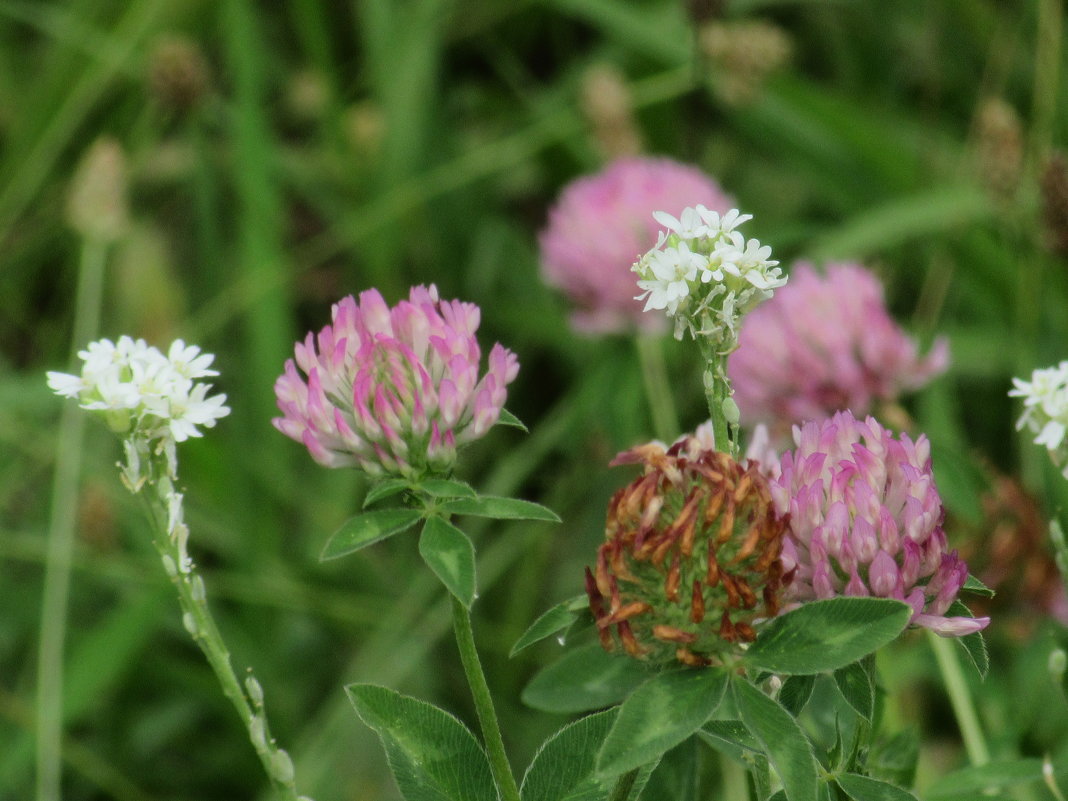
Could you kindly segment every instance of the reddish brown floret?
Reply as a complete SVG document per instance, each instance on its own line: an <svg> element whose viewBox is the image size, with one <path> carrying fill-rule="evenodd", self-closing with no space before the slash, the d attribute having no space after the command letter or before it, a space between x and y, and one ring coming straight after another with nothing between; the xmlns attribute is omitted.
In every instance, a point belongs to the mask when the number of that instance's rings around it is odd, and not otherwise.
<svg viewBox="0 0 1068 801"><path fill-rule="evenodd" d="M609 503L605 541L599 549L595 570L587 572L587 590L604 646L621 645L628 654L645 659L663 661L675 659L689 665L708 665L756 636L755 624L778 613L783 580L780 556L785 522L776 516L765 479L755 467L744 467L725 454L697 447L694 439L680 441L667 450L657 445L642 446L616 458L615 464L642 462L645 473L615 494Z"/></svg>

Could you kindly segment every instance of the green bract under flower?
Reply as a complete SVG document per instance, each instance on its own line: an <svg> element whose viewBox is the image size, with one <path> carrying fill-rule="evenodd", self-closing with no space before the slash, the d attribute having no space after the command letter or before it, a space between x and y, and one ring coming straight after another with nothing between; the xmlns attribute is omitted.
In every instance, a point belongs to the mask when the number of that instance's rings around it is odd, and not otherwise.
<svg viewBox="0 0 1068 801"><path fill-rule="evenodd" d="M613 496L608 512L605 541L599 549L595 571L587 570L587 589L604 647L611 650L618 640L629 655L654 662L680 661L689 665L708 665L756 638L755 623L778 614L782 577L781 552L785 523L776 516L766 479L754 467L746 468L722 452L704 448L696 437L686 437L667 449L655 442L621 454L613 463L642 462L646 473Z"/></svg>
<svg viewBox="0 0 1068 801"><path fill-rule="evenodd" d="M695 338L708 339L719 353L729 353L737 344L738 326L742 316L787 282L777 262L770 259L771 249L755 239L746 240L735 228L752 218L734 209L723 215L699 205L684 210L680 220L664 212L655 212L653 216L667 230L661 232L656 246L645 254L631 269L639 276L638 285L644 292L637 298L646 300L645 311L662 310L675 320L675 337L680 340L686 330Z"/></svg>

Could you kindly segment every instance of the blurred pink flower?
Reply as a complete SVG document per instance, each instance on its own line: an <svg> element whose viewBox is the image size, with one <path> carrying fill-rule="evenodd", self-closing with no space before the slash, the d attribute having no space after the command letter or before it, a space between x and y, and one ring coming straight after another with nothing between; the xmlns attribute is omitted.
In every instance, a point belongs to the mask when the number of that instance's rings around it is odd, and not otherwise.
<svg viewBox="0 0 1068 801"><path fill-rule="evenodd" d="M784 601L797 602L840 596L871 596L900 599L913 607L912 623L927 628L943 636L961 636L985 628L990 618L948 617L944 616L968 577L968 567L955 551L950 552L942 526L944 511L931 471L929 442L922 434L914 443L905 433L898 439L871 417L860 423L848 410L821 422L809 422L794 431L797 448L781 457L781 474L770 483L778 514L790 516L781 558L786 582Z"/></svg>
<svg viewBox="0 0 1068 801"><path fill-rule="evenodd" d="M858 264L829 264L824 278L810 264L801 262L791 272L788 284L743 319L738 348L728 359L728 372L744 424L769 423L775 436L785 434L794 423L823 419L845 408L859 416L869 413L877 401L893 401L904 391L920 387L948 366L948 345L940 338L925 357L919 358L916 345L891 318L885 306L882 286L874 275Z"/></svg>
<svg viewBox="0 0 1068 801"><path fill-rule="evenodd" d="M640 294L631 266L656 243L662 227L652 216L656 210L679 216L685 208L701 204L713 211L726 213L733 204L716 182L696 168L664 158L635 157L617 160L596 174L577 179L568 185L550 211L547 225L540 235L542 274L547 283L562 290L576 307L570 322L577 331L594 334L634 330L663 331L666 323L662 314L643 314L642 303L634 298Z"/></svg>
<svg viewBox="0 0 1068 801"><path fill-rule="evenodd" d="M328 467L358 466L372 476L395 475L416 479L425 475L446 475L454 465L457 447L482 436L498 420L506 398L506 386L516 377L519 367L515 354L496 343L490 353L488 372L479 380L480 349L474 334L480 322L480 310L475 304L440 300L435 286L412 288L409 298L390 309L376 289L362 292L358 301L349 295L332 307L332 324L295 345L295 359L287 360L284 373L276 380L275 391L283 416L272 421L281 433L307 446L314 460Z"/></svg>

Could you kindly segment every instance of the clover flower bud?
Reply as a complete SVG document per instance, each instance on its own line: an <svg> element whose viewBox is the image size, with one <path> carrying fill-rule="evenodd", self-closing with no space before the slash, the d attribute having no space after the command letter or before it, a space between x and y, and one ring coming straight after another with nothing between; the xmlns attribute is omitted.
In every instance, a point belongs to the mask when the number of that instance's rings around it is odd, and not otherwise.
<svg viewBox="0 0 1068 801"><path fill-rule="evenodd" d="M790 282L765 304L753 311L742 324L738 349L729 357L727 370L745 425L768 424L774 441L786 436L795 423L823 419L846 408L858 416L870 413L876 402L893 402L906 390L916 389L947 368L949 351L944 340L937 341L928 355L919 357L916 345L889 316L879 280L861 265L848 263L828 265L824 276L803 261L792 268Z"/></svg>
<svg viewBox="0 0 1068 801"><path fill-rule="evenodd" d="M484 435L498 420L510 385L520 369L515 354L496 343L488 356L488 371L479 378L480 350L475 334L481 315L475 304L439 300L435 286L413 288L408 299L390 309L376 289L362 292L358 301L350 295L333 306L332 325L296 344L295 353L274 385L278 404L284 416L272 420L280 432L305 445L316 461L327 467L357 466L372 476L394 475L414 479L429 475L447 475L453 468L458 448Z"/></svg>
<svg viewBox="0 0 1068 801"><path fill-rule="evenodd" d="M642 463L645 473L613 496L608 509L605 541L600 547L595 569L586 571L586 587L603 646L611 651L618 641L630 656L658 663L675 659L689 665L708 665L756 638L755 624L779 612L782 571L780 555L785 524L776 514L766 480L755 467L746 468L695 436L684 437L668 448L654 442L620 454L612 464Z"/></svg>
<svg viewBox="0 0 1068 801"><path fill-rule="evenodd" d="M737 346L739 325L743 316L787 282L776 261L770 260L771 250L754 239L746 240L736 229L752 217L733 209L724 214L699 205L683 210L680 219L659 210L652 216L663 228L656 244L631 267L638 276L637 286L644 291L636 298L645 300L644 311L661 310L674 319L676 339L682 339L685 333L707 342L720 354L731 353Z"/></svg>
<svg viewBox="0 0 1068 801"><path fill-rule="evenodd" d="M629 271L636 258L656 244L660 225L649 213L656 208L679 214L689 204L702 203L714 210L726 213L732 203L715 181L696 168L664 158L638 157L619 159L597 173L571 182L550 210L547 224L539 238L543 279L566 294L575 307L570 323L576 331L589 334L617 333L638 330L658 332L665 328L663 318L643 313L642 305L634 297L634 275Z"/></svg>
<svg viewBox="0 0 1068 801"><path fill-rule="evenodd" d="M922 434L915 442L903 433L899 440L870 416L862 423L845 410L822 422L811 422L793 430L797 449L782 455L779 476L770 483L778 514L788 517L788 529L781 554L786 586L784 597L790 604L839 596L873 596L901 600L913 607L912 623L944 636L961 636L985 628L990 619L945 615L968 577L968 567L955 551L950 551L942 526L944 511L931 469L930 444Z"/></svg>

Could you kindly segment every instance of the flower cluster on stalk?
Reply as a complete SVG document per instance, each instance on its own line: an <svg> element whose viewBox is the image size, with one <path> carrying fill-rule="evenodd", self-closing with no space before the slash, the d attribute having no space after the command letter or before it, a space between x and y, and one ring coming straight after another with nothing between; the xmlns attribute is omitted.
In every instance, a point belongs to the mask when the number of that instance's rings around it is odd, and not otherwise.
<svg viewBox="0 0 1068 801"><path fill-rule="evenodd" d="M79 354L84 366L79 375L56 372L47 373L48 386L61 396L78 400L81 407L102 416L112 430L123 438L126 461L121 467L121 477L131 492L139 492L147 484L154 489L166 518L165 527L173 547L173 554L162 555L169 575L190 573L193 564L187 552L189 530L183 519L183 495L173 486L177 476L176 443L202 435L200 427L210 428L230 412L223 394L207 396L211 386L197 379L219 375L210 367L215 357L179 339L173 342L166 355L143 340L122 335L116 343L106 338L92 343Z"/></svg>
<svg viewBox="0 0 1068 801"><path fill-rule="evenodd" d="M455 464L457 448L482 436L498 421L511 383L519 372L517 357L498 343L490 350L488 371L479 378L481 352L475 334L480 322L480 310L475 304L440 299L435 286L412 288L408 299L390 308L376 289L346 297L332 307L332 323L295 345L295 354L274 386L282 416L272 422L284 435L304 444L317 462L328 467L357 466L374 477L391 475L414 479L429 475L447 475Z"/></svg>
<svg viewBox="0 0 1068 801"><path fill-rule="evenodd" d="M174 444L202 434L199 427L210 428L229 412L224 394L208 396L211 386L197 379L219 375L209 368L215 357L179 339L173 342L166 355L143 340L122 335L116 343L106 338L92 343L78 354L84 364L79 376L55 371L47 374L48 385L59 395L78 400L81 408L100 414L112 430L123 437L127 444L127 480L145 480L140 462L150 447L167 455L168 475L175 474Z"/></svg>
<svg viewBox="0 0 1068 801"><path fill-rule="evenodd" d="M946 615L968 577L968 566L948 545L942 525L945 512L932 474L929 441L922 435L914 441L904 434L897 438L871 417L861 421L842 411L830 419L795 428L796 450L784 454L779 464L779 476L770 483L778 514L789 516L789 526L781 555L787 583L783 599L792 603L839 596L871 596L903 600L913 608L912 622L944 636L962 636L984 628L990 619Z"/></svg>
<svg viewBox="0 0 1068 801"><path fill-rule="evenodd" d="M650 209L663 209L677 214L696 201L715 211L726 213L732 203L714 180L696 168L666 158L632 157L618 159L599 172L569 183L550 210L547 225L539 236L542 274L547 283L562 290L576 307L570 319L576 331L593 334L626 332L632 330L659 331L665 327L663 317L644 314L642 306L634 297L634 278L629 269L637 257L655 245L662 227L650 214Z"/></svg>
<svg viewBox="0 0 1068 801"><path fill-rule="evenodd" d="M637 274L645 311L661 310L674 319L674 335L679 340L686 333L711 345L718 354L730 353L737 345L738 329L742 316L787 283L777 261L770 259L771 249L755 239L746 240L737 228L753 217L733 209L723 214L698 205L684 209L679 219L661 210L652 215L663 227L656 245L638 260L631 269Z"/></svg>
<svg viewBox="0 0 1068 801"><path fill-rule="evenodd" d="M612 650L617 640L630 656L657 662L676 660L691 665L707 665L756 638L754 623L777 614L782 583L781 550L785 523L777 516L766 480L754 466L744 467L723 453L711 449L697 436L686 436L668 448L654 442L620 454L612 464L641 463L645 472L613 496L608 509L605 540L599 548L595 570L587 570L587 590L604 648Z"/></svg>
<svg viewBox="0 0 1068 801"><path fill-rule="evenodd" d="M1034 370L1029 381L1013 378L1014 388L1009 391L1009 396L1023 398L1024 411L1017 423L1017 430L1026 428L1036 435L1034 443L1045 447L1055 465L1062 467L1063 476L1068 479L1068 443L1065 438L1068 431L1068 361L1062 361L1057 366Z"/></svg>

